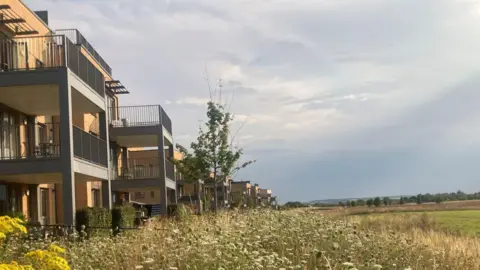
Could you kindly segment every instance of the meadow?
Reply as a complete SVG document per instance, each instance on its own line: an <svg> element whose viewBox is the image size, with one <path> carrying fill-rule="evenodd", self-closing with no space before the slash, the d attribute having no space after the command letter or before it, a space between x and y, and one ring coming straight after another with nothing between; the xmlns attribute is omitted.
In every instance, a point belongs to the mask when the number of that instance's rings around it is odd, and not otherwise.
<svg viewBox="0 0 480 270"><path fill-rule="evenodd" d="M65 249L64 257L72 269L266 269L480 269L480 242L477 237L450 234L440 229L432 219L422 214L392 214L391 216L359 215L348 216L319 214L305 209L289 210L290 211L254 210L244 212L234 211L218 215L184 216L180 219L156 220L141 230L125 232L116 237L107 236L84 239L68 240L64 238L44 240L34 240L28 237L20 237L15 241L9 241L2 258L3 262L15 261L21 264L31 263L22 255L31 250L48 249L52 242Z"/></svg>

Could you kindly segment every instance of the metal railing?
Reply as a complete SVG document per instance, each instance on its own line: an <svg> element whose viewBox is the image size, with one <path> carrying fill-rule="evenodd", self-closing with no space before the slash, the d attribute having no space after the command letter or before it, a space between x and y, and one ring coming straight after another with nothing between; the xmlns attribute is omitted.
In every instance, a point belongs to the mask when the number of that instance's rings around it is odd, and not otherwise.
<svg viewBox="0 0 480 270"><path fill-rule="evenodd" d="M56 68L65 66L65 40L64 36L53 35L51 36L25 37L9 39L3 38L0 39L0 71L20 71L41 69L50 68Z"/></svg>
<svg viewBox="0 0 480 270"><path fill-rule="evenodd" d="M62 29L54 31L58 34L63 34L69 39L76 45L82 45L99 64L108 74L112 75L112 69L94 48L80 32L76 29Z"/></svg>
<svg viewBox="0 0 480 270"><path fill-rule="evenodd" d="M172 135L172 124L171 120L167 114L160 105L144 105L142 106L122 106L118 107L118 116L117 120L112 120L110 124L114 127L139 127L154 126L163 125L168 132Z"/></svg>
<svg viewBox="0 0 480 270"><path fill-rule="evenodd" d="M62 35L49 35L47 36L25 37L8 39L6 38L0 38L0 72L17 71L24 71L63 67L67 66L96 92L103 97L105 96L105 80L103 75L69 39Z"/></svg>
<svg viewBox="0 0 480 270"><path fill-rule="evenodd" d="M175 168L174 164L167 160L165 160L165 163L166 177L170 179L171 180L175 181Z"/></svg>
<svg viewBox="0 0 480 270"><path fill-rule="evenodd" d="M161 172L160 168L161 164L159 157L149 157L147 158L132 158L127 160L127 163L120 167L120 170L113 171L113 178L116 180L125 180L146 179L150 179L157 178L161 177ZM165 171L166 177L172 180L175 180L174 175L175 175L174 166L172 163L165 159Z"/></svg>
<svg viewBox="0 0 480 270"><path fill-rule="evenodd" d="M74 155L77 157L91 162L99 165L107 167L108 166L107 151L107 143L99 137L93 135L86 132L79 127L73 126L73 133Z"/></svg>
<svg viewBox="0 0 480 270"><path fill-rule="evenodd" d="M134 179L132 180L139 179L147 179L156 178L160 177L160 162L159 158L155 157L150 157L148 158L136 158L128 159L126 164L121 164L123 165L117 173L116 175L116 179L127 180Z"/></svg>
<svg viewBox="0 0 480 270"><path fill-rule="evenodd" d="M104 97L105 95L105 80L104 76L86 57L69 39L65 39L67 50L67 66L84 81L101 96Z"/></svg>
<svg viewBox="0 0 480 270"><path fill-rule="evenodd" d="M36 124L0 125L0 160L42 159L55 158L60 157L61 152L59 140L59 123L38 123Z"/></svg>

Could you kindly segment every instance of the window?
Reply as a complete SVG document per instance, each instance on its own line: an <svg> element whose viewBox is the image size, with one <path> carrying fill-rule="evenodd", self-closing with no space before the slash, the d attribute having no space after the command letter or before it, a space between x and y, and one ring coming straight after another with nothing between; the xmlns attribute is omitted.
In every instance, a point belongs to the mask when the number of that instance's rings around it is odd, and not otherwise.
<svg viewBox="0 0 480 270"><path fill-rule="evenodd" d="M100 207L100 193L99 189L92 189L92 205L95 207Z"/></svg>
<svg viewBox="0 0 480 270"><path fill-rule="evenodd" d="M11 159L17 157L20 137L19 134L19 127L15 125L15 120L14 116L8 113L4 112L0 112L0 123L1 127L0 138L0 156L4 159Z"/></svg>
<svg viewBox="0 0 480 270"><path fill-rule="evenodd" d="M145 192L135 192L135 199L144 199L145 197Z"/></svg>
<svg viewBox="0 0 480 270"><path fill-rule="evenodd" d="M151 198L154 198L155 197L155 193L156 192L152 191L150 193Z"/></svg>

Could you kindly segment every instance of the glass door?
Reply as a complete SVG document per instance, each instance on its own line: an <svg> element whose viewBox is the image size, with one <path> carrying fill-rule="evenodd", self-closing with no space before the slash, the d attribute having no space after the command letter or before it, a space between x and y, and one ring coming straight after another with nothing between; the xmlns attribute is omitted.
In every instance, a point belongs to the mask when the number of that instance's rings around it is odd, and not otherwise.
<svg viewBox="0 0 480 270"><path fill-rule="evenodd" d="M8 113L4 112L0 112L0 155L1 159L13 159L17 157L19 150L19 143L20 139L19 132L19 127L15 125L15 120L14 116Z"/></svg>
<svg viewBox="0 0 480 270"><path fill-rule="evenodd" d="M8 213L8 207L7 186L5 185L0 185L0 216L7 215Z"/></svg>
<svg viewBox="0 0 480 270"><path fill-rule="evenodd" d="M48 225L48 205L49 207L48 200L48 189L46 189L42 188L41 190L40 188L40 209L41 221L42 225Z"/></svg>

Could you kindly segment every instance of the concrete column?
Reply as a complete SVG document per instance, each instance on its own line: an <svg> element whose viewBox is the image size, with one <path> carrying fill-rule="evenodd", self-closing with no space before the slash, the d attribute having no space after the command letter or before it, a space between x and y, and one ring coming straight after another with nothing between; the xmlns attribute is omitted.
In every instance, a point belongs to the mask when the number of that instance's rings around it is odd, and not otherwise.
<svg viewBox="0 0 480 270"><path fill-rule="evenodd" d="M102 203L103 207L110 209L112 208L111 183L112 176L112 162L110 162L113 157L110 156L110 145L108 125L108 120L107 113L104 111L99 113L99 126L100 138L106 141L107 161L108 168L107 173L107 179L102 182ZM107 99L105 101L105 108L108 108Z"/></svg>
<svg viewBox="0 0 480 270"><path fill-rule="evenodd" d="M98 113L99 130L99 134L100 138L107 141L107 134L108 132L107 127L107 123L106 112L105 111Z"/></svg>
<svg viewBox="0 0 480 270"><path fill-rule="evenodd" d="M69 225L75 225L75 178L72 164L74 160L73 155L73 142L72 115L72 111L71 88L68 82L68 72L67 67L63 69L59 70L60 75L59 86L59 97L60 119L60 128L61 162L62 184L63 221L64 224Z"/></svg>
<svg viewBox="0 0 480 270"><path fill-rule="evenodd" d="M122 154L121 152L122 158L121 156L122 163L121 174L123 175L125 167L126 168L128 168L128 149L126 147L122 147Z"/></svg>
<svg viewBox="0 0 480 270"><path fill-rule="evenodd" d="M109 181L105 180L102 180L101 183L101 193L102 199L101 197L102 207L109 209L111 209L111 191L109 185Z"/></svg>
<svg viewBox="0 0 480 270"><path fill-rule="evenodd" d="M27 116L26 118L27 122L27 126L25 127L26 133L26 137L27 145L25 145L26 149L27 157L31 157L34 156L35 150L35 116Z"/></svg>
<svg viewBox="0 0 480 270"><path fill-rule="evenodd" d="M158 136L158 147L159 169L159 176L160 196L160 200L161 208L160 208L162 215L167 215L167 210L168 200L167 196L166 177L165 158L164 143L164 139L163 132L162 130Z"/></svg>
<svg viewBox="0 0 480 270"><path fill-rule="evenodd" d="M168 156L171 158L175 157L174 156L174 147L172 143L171 145L169 145L167 150L168 152Z"/></svg>
<svg viewBox="0 0 480 270"><path fill-rule="evenodd" d="M171 197L170 202L176 204L178 201L177 196L176 189L169 189L171 195L169 196Z"/></svg>

